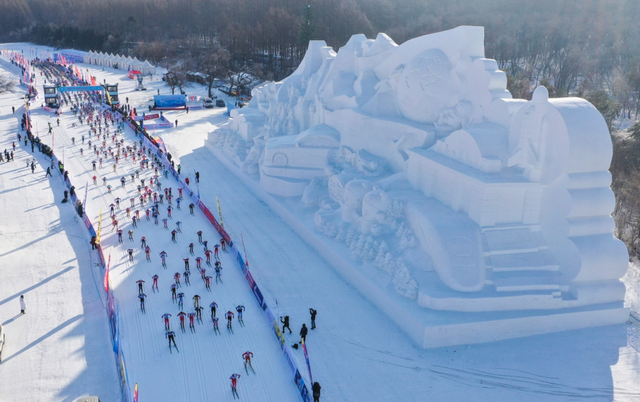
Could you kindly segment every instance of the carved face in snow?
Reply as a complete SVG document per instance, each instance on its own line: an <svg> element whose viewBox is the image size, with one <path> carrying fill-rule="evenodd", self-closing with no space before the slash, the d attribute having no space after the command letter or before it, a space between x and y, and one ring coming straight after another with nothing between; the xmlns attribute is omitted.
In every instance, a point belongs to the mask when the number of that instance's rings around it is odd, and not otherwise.
<svg viewBox="0 0 640 402"><path fill-rule="evenodd" d="M397 87L398 101L401 111L406 118L423 123L436 122L440 114L449 105L452 96L455 96L454 89L453 75L451 71L451 65L447 57L441 50L432 49L423 52L416 56L407 66L402 73Z"/></svg>
<svg viewBox="0 0 640 402"><path fill-rule="evenodd" d="M386 192L376 189L374 189L365 195L362 204L362 215L365 220L375 222L383 222L388 208L391 203L390 199Z"/></svg>

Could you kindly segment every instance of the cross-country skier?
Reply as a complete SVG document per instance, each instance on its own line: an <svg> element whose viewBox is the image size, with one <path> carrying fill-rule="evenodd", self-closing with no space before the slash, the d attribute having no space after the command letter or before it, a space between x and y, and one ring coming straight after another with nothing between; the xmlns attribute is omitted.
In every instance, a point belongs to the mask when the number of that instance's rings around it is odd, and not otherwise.
<svg viewBox="0 0 640 402"><path fill-rule="evenodd" d="M198 256L195 260L196 260L196 265L197 263L196 267L198 268L202 268L201 267L202 258Z"/></svg>
<svg viewBox="0 0 640 402"><path fill-rule="evenodd" d="M227 320L227 327L230 328L232 327L232 319L234 318L234 314L232 311L228 311L225 315L225 316Z"/></svg>
<svg viewBox="0 0 640 402"><path fill-rule="evenodd" d="M145 311L145 299L146 295L143 293L142 293L138 296L140 300L140 307L143 312Z"/></svg>
<svg viewBox="0 0 640 402"><path fill-rule="evenodd" d="M221 238L220 241L221 249L224 251L226 251L226 240L223 238Z"/></svg>
<svg viewBox="0 0 640 402"><path fill-rule="evenodd" d="M196 309L196 317L198 321L202 321L202 310L205 309L201 306L198 306Z"/></svg>
<svg viewBox="0 0 640 402"><path fill-rule="evenodd" d="M185 318L187 314L185 312L181 311L182 312L178 313L178 318L179 316L181 330L184 332L185 331L184 322Z"/></svg>
<svg viewBox="0 0 640 402"><path fill-rule="evenodd" d="M164 251L163 250L160 254L162 262L162 265L165 266L166 266L166 261L167 253Z"/></svg>
<svg viewBox="0 0 640 402"><path fill-rule="evenodd" d="M118 242L122 244L123 242L122 236L123 232L124 231L120 229L117 231L118 241Z"/></svg>
<svg viewBox="0 0 640 402"><path fill-rule="evenodd" d="M181 287L180 280L180 273L178 272L177 271L174 275L174 279L177 286L180 287Z"/></svg>
<svg viewBox="0 0 640 402"><path fill-rule="evenodd" d="M216 244L214 247L214 256L216 260L219 260L219 246L220 248L219 244Z"/></svg>
<svg viewBox="0 0 640 402"><path fill-rule="evenodd" d="M220 263L218 260L215 265L216 278L216 282L217 284L219 279L222 283L221 276L221 272L222 268Z"/></svg>
<svg viewBox="0 0 640 402"><path fill-rule="evenodd" d="M210 264L211 258L211 254L212 254L211 250L206 250L205 253L206 259L206 263L209 264Z"/></svg>
<svg viewBox="0 0 640 402"><path fill-rule="evenodd" d="M210 276L205 276L205 285L206 289L210 291L210 285L211 281L209 281L213 278Z"/></svg>
<svg viewBox="0 0 640 402"><path fill-rule="evenodd" d="M291 335L291 333L292 333L289 322L289 316L283 316L285 317L280 317L280 320L283 325L282 333L284 334L285 330L285 329L289 329Z"/></svg>
<svg viewBox="0 0 640 402"><path fill-rule="evenodd" d="M187 258L183 259L183 260L185 264L185 269L187 269L188 271L189 267L189 258Z"/></svg>
<svg viewBox="0 0 640 402"><path fill-rule="evenodd" d="M194 254L193 248L194 250L194 243L190 243L188 247L190 252L190 254L194 255L192 254Z"/></svg>
<svg viewBox="0 0 640 402"><path fill-rule="evenodd" d="M142 236L140 244L141 244L141 248L145 248L147 244L146 241L146 237L144 236Z"/></svg>
<svg viewBox="0 0 640 402"><path fill-rule="evenodd" d="M202 296L200 296L196 294L197 295L194 295L192 299L194 300L194 308L200 307L199 306L199 301L201 297Z"/></svg>
<svg viewBox="0 0 640 402"><path fill-rule="evenodd" d="M247 370L247 366L249 366L254 372L252 365L251 360L253 356L253 353L249 351L247 351L242 354L244 361L245 370Z"/></svg>
<svg viewBox="0 0 640 402"><path fill-rule="evenodd" d="M195 331L195 328L194 321L196 314L192 312L190 312L189 314L188 312L189 322L190 330Z"/></svg>
<svg viewBox="0 0 640 402"><path fill-rule="evenodd" d="M165 219L162 219L164 226L164 228L168 230L168 219L164 218Z"/></svg>
<svg viewBox="0 0 640 402"><path fill-rule="evenodd" d="M242 305L238 305L237 307L236 305L236 310L238 314L238 320L242 321L243 319L243 312L245 309L246 308Z"/></svg>
<svg viewBox="0 0 640 402"><path fill-rule="evenodd" d="M175 244L176 242L176 236L177 232L178 231L174 230L171 232L172 236L172 240Z"/></svg>
<svg viewBox="0 0 640 402"><path fill-rule="evenodd" d="M172 214L172 208L170 204L167 208L168 217L170 218L172 217L171 212Z"/></svg>
<svg viewBox="0 0 640 402"><path fill-rule="evenodd" d="M183 307L184 296L185 296L183 292L179 292L177 296L178 296L178 300L179 308L182 309Z"/></svg>
<svg viewBox="0 0 640 402"><path fill-rule="evenodd" d="M317 310L310 308L309 311L310 311L311 319L311 329L315 329L316 327L315 323L315 319L317 314Z"/></svg>
<svg viewBox="0 0 640 402"><path fill-rule="evenodd" d="M194 215L194 210L195 204L193 203L192 202L189 206L191 216L192 215Z"/></svg>
<svg viewBox="0 0 640 402"><path fill-rule="evenodd" d="M185 270L183 274L184 279L185 283L185 284L190 285L190 281L189 276L190 278L190 272L189 270Z"/></svg>
<svg viewBox="0 0 640 402"><path fill-rule="evenodd" d="M172 331L167 331L165 335L165 336L167 339L168 337L170 350L171 350L171 343L173 342L174 347L178 350L177 346L175 342L175 333Z"/></svg>
<svg viewBox="0 0 640 402"><path fill-rule="evenodd" d="M159 291L158 284L158 280L159 276L156 274L155 273L152 277L153 281L152 286L152 291L154 288Z"/></svg>
<svg viewBox="0 0 640 402"><path fill-rule="evenodd" d="M219 326L219 319L218 317L214 317L212 318L214 329L215 332L220 333Z"/></svg>
<svg viewBox="0 0 640 402"><path fill-rule="evenodd" d="M170 330L170 326L169 317L171 317L171 314L167 313L166 313L161 316L164 320L165 328L165 330Z"/></svg>
<svg viewBox="0 0 640 402"><path fill-rule="evenodd" d="M174 301L177 299L177 295L176 293L177 289L177 285L175 283L173 284L172 284L170 288L172 293L172 301L176 302Z"/></svg>
<svg viewBox="0 0 640 402"><path fill-rule="evenodd" d="M202 231L198 231L197 233L198 237L198 240L201 245L202 243L202 233L203 233Z"/></svg>
<svg viewBox="0 0 640 402"><path fill-rule="evenodd" d="M142 294L143 292L143 285L145 281L141 279L141 280L136 281L136 282L138 285L139 290L139 294Z"/></svg>
<svg viewBox="0 0 640 402"><path fill-rule="evenodd" d="M216 310L218 306L216 302L215 301L210 304L211 314L212 319L214 319L216 316Z"/></svg>
<svg viewBox="0 0 640 402"><path fill-rule="evenodd" d="M128 251L129 258L129 261L133 261L133 254L134 250L130 248L131 249L126 250Z"/></svg>
<svg viewBox="0 0 640 402"><path fill-rule="evenodd" d="M145 252L147 261L151 262L149 261L151 261L150 255L150 252L151 250L149 246L146 246L145 248Z"/></svg>
<svg viewBox="0 0 640 402"><path fill-rule="evenodd" d="M239 396L237 392L237 379L238 379L242 376L239 374L232 374L230 378L231 379L231 383L232 393L234 397L235 400L236 396L239 400Z"/></svg>
<svg viewBox="0 0 640 402"><path fill-rule="evenodd" d="M182 222L181 221L177 221L176 224L176 230L179 232L181 232L181 226Z"/></svg>

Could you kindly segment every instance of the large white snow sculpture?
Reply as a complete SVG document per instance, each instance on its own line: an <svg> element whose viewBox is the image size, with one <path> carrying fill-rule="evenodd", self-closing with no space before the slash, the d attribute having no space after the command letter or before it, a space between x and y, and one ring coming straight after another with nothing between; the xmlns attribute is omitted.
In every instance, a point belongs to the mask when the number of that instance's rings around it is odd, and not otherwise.
<svg viewBox="0 0 640 402"><path fill-rule="evenodd" d="M235 157L248 174L258 172L262 188L273 195L301 198L305 206L318 208L314 221L318 230L345 243L357 258L371 263L382 271L361 271L389 296L385 300L369 286L357 286L384 310L393 302L393 290L414 301L414 308L393 305L409 315L389 315L424 347L481 342L556 331L625 322L629 313L623 306L625 289L620 280L627 268L628 255L624 244L613 237L614 223L610 215L615 204L608 171L613 149L605 121L591 104L580 98L549 99L545 87L536 88L531 101L512 99L506 88L506 78L494 60L484 58L483 27L461 27L413 39L399 46L382 33L374 41L356 34L336 53L321 41L312 41L300 67L282 82L265 84L255 89L248 108L232 111L230 123L210 135L209 146L240 141L254 145L248 154L234 146Z"/></svg>

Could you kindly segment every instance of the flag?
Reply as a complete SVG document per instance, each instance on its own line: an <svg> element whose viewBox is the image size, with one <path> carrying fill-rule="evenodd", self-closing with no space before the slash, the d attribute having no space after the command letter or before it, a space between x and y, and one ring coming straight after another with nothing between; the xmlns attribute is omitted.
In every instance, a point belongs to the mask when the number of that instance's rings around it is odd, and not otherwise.
<svg viewBox="0 0 640 402"><path fill-rule="evenodd" d="M135 384L134 395L134 402L138 402L138 383Z"/></svg>
<svg viewBox="0 0 640 402"><path fill-rule="evenodd" d="M111 257L109 253L109 257L106 270L105 273L104 279L104 283L103 284L106 292L109 292L109 275L110 263Z"/></svg>
<svg viewBox="0 0 640 402"><path fill-rule="evenodd" d="M312 374L311 371L309 358L305 342L303 340L302 345L306 362L308 368L309 376L311 384L313 384Z"/></svg>
<svg viewBox="0 0 640 402"><path fill-rule="evenodd" d="M221 210L220 202L218 196L216 195L217 204L220 218L220 223L222 227L223 229L224 227L224 225Z"/></svg>

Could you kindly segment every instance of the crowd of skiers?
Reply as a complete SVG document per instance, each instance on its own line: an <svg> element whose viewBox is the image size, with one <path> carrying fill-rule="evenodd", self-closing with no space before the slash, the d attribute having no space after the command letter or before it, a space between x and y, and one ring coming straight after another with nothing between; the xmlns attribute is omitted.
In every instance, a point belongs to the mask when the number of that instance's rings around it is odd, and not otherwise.
<svg viewBox="0 0 640 402"><path fill-rule="evenodd" d="M125 122L120 115L102 107L96 94L85 94L65 99L80 124L72 123L73 127L81 127L86 124L87 130L78 140L71 138L72 145L78 148L81 157L90 160L92 168L96 173L93 177L93 183L104 188L114 199L109 208L112 227L120 244L124 244L123 235L125 220L131 224L128 231L129 241L134 241L133 230L143 217L157 225L162 221L164 229L169 230L168 219L172 219L171 210L181 210L182 188L178 189L179 194L174 194L171 187L162 188L161 177L168 178L168 171L152 149L146 147L142 140L127 144L122 135ZM177 316L181 330L185 332L185 318L188 318L190 331L195 332L195 321L201 323L204 306L200 305L201 295L193 295L193 311L184 312L185 293L179 291L183 285L191 286L189 258L184 258L184 271L171 274L172 282L169 288L173 302L179 306ZM194 259L205 289L209 291L213 277L206 274L207 268L202 266L203 261L214 270L216 283L222 282L222 267L219 256L219 250L227 251L224 239L209 249L207 240L203 240L202 232L198 232L198 241L202 246L206 260L199 256ZM233 331L232 322L235 317L242 326L245 307L240 304L224 313L228 330ZM162 314L165 327L165 337L168 341L170 350L173 346L177 351L176 335L171 326L170 313ZM218 304L214 301L209 304L214 331L219 334ZM145 312L145 303L144 280L140 279L137 283L141 311ZM151 247L142 236L140 243L147 260L151 262ZM169 232L173 242L177 242L178 234L182 233L180 221L175 221L175 228ZM246 369L254 370L250 360L254 353L247 351L242 355ZM303 323L299 332L301 344L307 341L308 327ZM321 386L316 381L312 387L314 401L319 401ZM240 373L231 375L233 397L238 397L236 386ZM289 315L280 318L283 332L288 329L291 334ZM158 282L160 278L157 274L152 277L152 292L160 292ZM0 161L13 159L13 151L5 150L0 156ZM310 307L311 329L315 329L316 310ZM130 261L134 261L135 248L126 248L126 254ZM99 185L98 174L106 165L113 167L113 172L102 173ZM168 253L162 250L159 254L165 269ZM28 165L34 173L36 164L35 158L27 160ZM111 183L114 179L119 182L121 190L116 192ZM26 314L26 305L22 295L20 301L22 314ZM194 256L194 243L188 243L189 253ZM98 239L94 236L91 240L92 248L97 247ZM62 166L58 166L67 180L69 173ZM40 147L40 140L32 138L32 152L36 143ZM192 202L188 207L193 216L195 206ZM51 176L51 168L47 167L46 175ZM160 218L164 208L167 218ZM52 133L53 128L50 122L48 131ZM200 177L198 172L195 177L198 183Z"/></svg>

